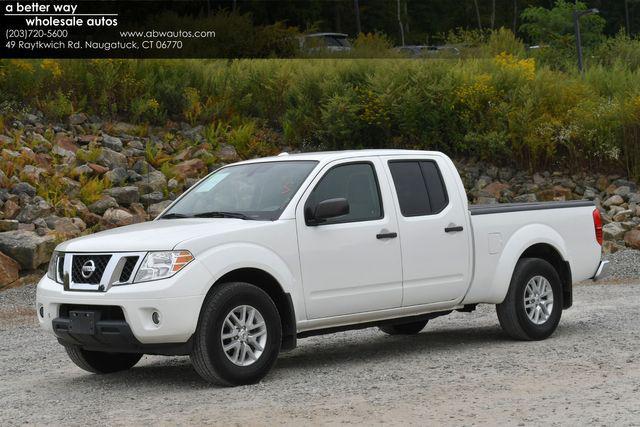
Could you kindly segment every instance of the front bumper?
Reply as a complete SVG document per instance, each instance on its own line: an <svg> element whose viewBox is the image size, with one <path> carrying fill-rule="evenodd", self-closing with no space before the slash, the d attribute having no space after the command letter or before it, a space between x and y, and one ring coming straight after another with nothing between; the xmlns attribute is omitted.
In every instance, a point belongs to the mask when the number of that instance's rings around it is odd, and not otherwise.
<svg viewBox="0 0 640 427"><path fill-rule="evenodd" d="M601 260L595 274L594 275L592 279L592 280L596 281L601 279L607 275L609 269L610 263L610 262L606 260Z"/></svg>
<svg viewBox="0 0 640 427"><path fill-rule="evenodd" d="M196 329L200 310L206 294L207 285L212 279L206 268L197 263L194 263L172 278L137 284L114 286L105 292L94 292L65 290L62 285L44 276L37 286L36 305L37 315L40 325L66 343L82 344L85 348L91 346L143 348L139 346L166 344L187 344ZM94 337L81 336L65 330L65 326L68 322L61 310L63 306L80 306L84 309L100 310L100 307L117 307L123 312L122 318L115 319L101 320L96 325ZM152 313L158 313L159 322L154 322Z"/></svg>

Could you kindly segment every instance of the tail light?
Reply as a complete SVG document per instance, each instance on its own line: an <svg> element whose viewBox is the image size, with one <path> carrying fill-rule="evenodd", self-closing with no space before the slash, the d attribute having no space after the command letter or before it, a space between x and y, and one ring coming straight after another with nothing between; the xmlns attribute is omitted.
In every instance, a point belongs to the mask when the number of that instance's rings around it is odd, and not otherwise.
<svg viewBox="0 0 640 427"><path fill-rule="evenodd" d="M602 220L600 212L596 207L593 212L593 218L596 240L600 246L601 245L603 244L603 233Z"/></svg>

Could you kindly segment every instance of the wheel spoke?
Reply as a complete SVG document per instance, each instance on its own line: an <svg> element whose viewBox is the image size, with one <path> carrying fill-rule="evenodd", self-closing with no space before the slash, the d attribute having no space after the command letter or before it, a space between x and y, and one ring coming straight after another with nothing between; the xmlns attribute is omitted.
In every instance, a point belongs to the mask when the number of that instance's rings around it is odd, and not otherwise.
<svg viewBox="0 0 640 427"><path fill-rule="evenodd" d="M220 333L220 338L222 347L225 354L230 361L236 365L241 366L249 366L260 358L266 347L268 333L265 320L259 310L249 305L239 305L229 312L225 318Z"/></svg>

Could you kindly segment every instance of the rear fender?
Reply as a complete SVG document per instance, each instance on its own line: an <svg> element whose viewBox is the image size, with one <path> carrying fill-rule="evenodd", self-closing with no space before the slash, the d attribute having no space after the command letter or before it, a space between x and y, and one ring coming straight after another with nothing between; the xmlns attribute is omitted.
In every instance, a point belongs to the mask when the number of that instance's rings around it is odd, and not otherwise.
<svg viewBox="0 0 640 427"><path fill-rule="evenodd" d="M541 224L532 224L523 227L514 233L507 242L498 261L493 279L491 283L486 302L500 304L506 296L517 262L525 251L532 246L536 244L547 244L554 248L562 257L566 261L568 260L566 246L563 239L560 234L551 227Z"/></svg>

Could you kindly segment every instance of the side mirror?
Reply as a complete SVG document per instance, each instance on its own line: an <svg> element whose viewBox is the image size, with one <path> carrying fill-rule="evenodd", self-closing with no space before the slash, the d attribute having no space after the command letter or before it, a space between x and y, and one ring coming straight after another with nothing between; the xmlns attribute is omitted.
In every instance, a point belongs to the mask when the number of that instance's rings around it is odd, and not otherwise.
<svg viewBox="0 0 640 427"><path fill-rule="evenodd" d="M305 213L307 225L317 225L323 222L327 219L349 214L350 210L349 204L346 198L335 198L321 201L316 206L313 212L308 211Z"/></svg>

